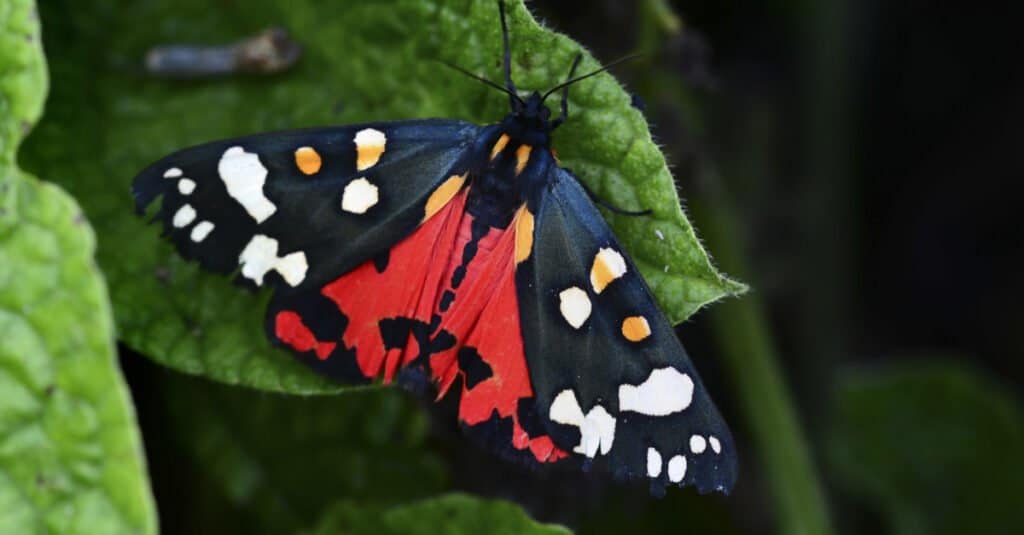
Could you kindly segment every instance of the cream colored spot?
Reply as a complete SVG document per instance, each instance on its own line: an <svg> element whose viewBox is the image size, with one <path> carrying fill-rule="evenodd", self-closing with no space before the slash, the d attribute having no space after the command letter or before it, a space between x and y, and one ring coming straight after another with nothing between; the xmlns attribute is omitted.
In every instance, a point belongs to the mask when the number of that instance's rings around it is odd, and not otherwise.
<svg viewBox="0 0 1024 535"><path fill-rule="evenodd" d="M316 173L321 169L322 163L321 157L316 150L308 146L303 146L295 150L294 157L296 166L306 175L312 175Z"/></svg>
<svg viewBox="0 0 1024 535"><path fill-rule="evenodd" d="M558 423L575 426L580 429L581 439L580 443L572 451L594 458L599 450L601 454L608 454L614 442L616 421L601 405L595 405L588 413L584 414L572 390L567 389L560 392L552 402L549 412L549 418Z"/></svg>
<svg viewBox="0 0 1024 535"><path fill-rule="evenodd" d="M193 228L190 234L191 240L196 243L201 242L214 230L215 226L212 222L204 220L196 224Z"/></svg>
<svg viewBox="0 0 1024 535"><path fill-rule="evenodd" d="M566 389L557 394L550 407L549 416L552 421L569 425L577 425L584 419L584 415L572 390Z"/></svg>
<svg viewBox="0 0 1024 535"><path fill-rule="evenodd" d="M694 386L692 379L686 374L680 372L671 366L653 370L645 381L638 385L623 384L619 386L619 411L632 411L651 416L665 416L686 409L692 401Z"/></svg>
<svg viewBox="0 0 1024 535"><path fill-rule="evenodd" d="M695 434L690 437L689 443L691 451L695 454L701 454L706 450L707 444L704 438L700 435Z"/></svg>
<svg viewBox="0 0 1024 535"><path fill-rule="evenodd" d="M679 483L684 479L687 467L686 457L680 455L676 455L669 460L668 465L668 473L670 481L674 483Z"/></svg>
<svg viewBox="0 0 1024 535"><path fill-rule="evenodd" d="M515 172L517 175L523 171L528 163L530 155L532 151L532 146L523 144L519 146L516 151L516 163Z"/></svg>
<svg viewBox="0 0 1024 535"><path fill-rule="evenodd" d="M465 175L454 175L449 178L436 189L430 196L427 201L423 221L426 221L443 208L459 191L462 187L467 176Z"/></svg>
<svg viewBox="0 0 1024 535"><path fill-rule="evenodd" d="M645 317L641 316L632 316L625 319L622 324L621 330L624 337L633 342L639 342L646 338L651 334L651 330Z"/></svg>
<svg viewBox="0 0 1024 535"><path fill-rule="evenodd" d="M192 180L187 178L182 178L178 181L177 185L179 192L183 195L189 195L194 192L196 187L196 183Z"/></svg>
<svg viewBox="0 0 1024 535"><path fill-rule="evenodd" d="M225 151L218 164L218 172L230 196L238 202L257 223L261 223L276 212L276 207L265 195L263 190L268 172L266 168L261 163L257 154L245 151L241 146L234 146Z"/></svg>
<svg viewBox="0 0 1024 535"><path fill-rule="evenodd" d="M580 427L581 433L581 442L573 451L593 458L599 450L602 455L606 455L610 450L614 442L616 421L601 405L596 405L587 414Z"/></svg>
<svg viewBox="0 0 1024 535"><path fill-rule="evenodd" d="M590 277L594 291L599 294L612 282L626 273L627 267L625 260L619 252L610 248L601 248L595 256L592 266Z"/></svg>
<svg viewBox="0 0 1024 535"><path fill-rule="evenodd" d="M243 276L252 280L258 285L262 285L264 277L270 270L276 270L288 284L293 287L297 286L304 280L308 267L307 259L303 251L297 251L282 257L278 256L278 241L265 235L255 235L249 242L239 257L239 262L242 267L240 272Z"/></svg>
<svg viewBox="0 0 1024 535"><path fill-rule="evenodd" d="M344 190L341 206L344 211L356 214L363 214L379 202L379 194L378 187L370 182L365 178L359 178L347 184Z"/></svg>
<svg viewBox="0 0 1024 535"><path fill-rule="evenodd" d="M649 477L654 478L658 477L661 473L662 467L662 458L659 452L654 447L649 447L647 451L647 473Z"/></svg>
<svg viewBox="0 0 1024 535"><path fill-rule="evenodd" d="M502 134L496 142L492 149L490 157L491 161L499 155L506 146L509 140L509 136L506 134Z"/></svg>
<svg viewBox="0 0 1024 535"><path fill-rule="evenodd" d="M361 171L369 168L375 165L385 151L386 141L386 137L384 133L376 129L369 128L359 131L354 138L354 142L356 146L357 156L357 170Z"/></svg>
<svg viewBox="0 0 1024 535"><path fill-rule="evenodd" d="M574 328L579 329L589 317L591 313L592 307L591 303L585 291L577 287L571 287L559 293L560 305L560 311L566 321Z"/></svg>
<svg viewBox="0 0 1024 535"><path fill-rule="evenodd" d="M192 206L188 204L185 204L176 211L172 219L173 226L177 228L182 228L187 226L192 223L196 216L196 212Z"/></svg>
<svg viewBox="0 0 1024 535"><path fill-rule="evenodd" d="M176 178L181 177L183 173L181 169L176 167L173 167L166 170L163 175L164 178Z"/></svg>
<svg viewBox="0 0 1024 535"><path fill-rule="evenodd" d="M515 263L518 264L528 259L532 251L534 228L534 219L533 215L528 209L525 204L518 211L515 220Z"/></svg>
<svg viewBox="0 0 1024 535"><path fill-rule="evenodd" d="M713 436L709 436L708 441L711 447L715 454L719 454L721 451L721 445L719 439Z"/></svg>

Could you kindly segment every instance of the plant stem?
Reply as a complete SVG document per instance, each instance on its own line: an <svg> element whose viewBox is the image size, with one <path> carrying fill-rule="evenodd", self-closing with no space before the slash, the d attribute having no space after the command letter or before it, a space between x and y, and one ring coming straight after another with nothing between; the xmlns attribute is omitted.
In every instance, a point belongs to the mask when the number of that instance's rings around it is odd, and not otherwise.
<svg viewBox="0 0 1024 535"><path fill-rule="evenodd" d="M719 356L725 364L736 397L740 403L758 459L762 463L768 488L777 508L778 532L789 534L823 535L833 533L824 491L819 480L811 451L799 422L779 365L774 341L760 301L755 292L740 298L718 303L708 310ZM737 220L732 204L712 172L704 173L700 202L693 202L691 212L722 269L742 277L750 274L740 251Z"/></svg>
<svg viewBox="0 0 1024 535"><path fill-rule="evenodd" d="M778 533L802 535L829 535L834 533L825 495L804 430L801 426L779 364L772 334L756 292L740 298L717 303L708 310L719 356L723 361L746 422L755 457L762 465L768 493L775 506ZM697 149L694 167L697 187L688 191L691 215L721 268L745 280L757 282L742 253L739 222L732 200L723 188L716 169ZM690 129L690 134L698 138L703 116L702 107L696 104L682 79L674 72L656 75L659 71L651 54L651 68L644 69L640 84L652 90L662 107L658 111L676 117ZM679 37L686 23L674 15L666 16L667 4L660 0L648 0L641 6L640 47L652 52L663 48L665 43ZM687 161L686 139L664 139L679 164ZM739 485L745 484L741 474Z"/></svg>

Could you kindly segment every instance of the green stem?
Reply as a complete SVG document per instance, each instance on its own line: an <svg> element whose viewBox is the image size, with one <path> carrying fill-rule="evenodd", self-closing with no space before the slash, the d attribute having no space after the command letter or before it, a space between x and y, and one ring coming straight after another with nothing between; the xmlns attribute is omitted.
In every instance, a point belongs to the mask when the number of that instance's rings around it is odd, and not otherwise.
<svg viewBox="0 0 1024 535"><path fill-rule="evenodd" d="M824 491L815 468L814 459L778 362L775 342L756 293L713 305L708 311L717 347L744 415L752 443L748 446L762 467L770 499L774 501L779 533L802 535L828 535L834 532ZM739 221L733 203L722 187L714 167L698 157L698 191L689 191L691 214L721 267L745 280L757 282L741 253ZM667 109L659 110L682 117L689 126L699 128L703 118L702 107L694 101L684 82L674 73L660 74L651 53L652 66L644 70L640 83L655 92L658 99ZM640 46L654 53L667 40L677 35L686 26L662 0L647 0L641 7ZM741 472L739 485L755 479L743 477ZM681 144L666 140L667 147L677 147ZM686 160L685 151L675 156Z"/></svg>
<svg viewBox="0 0 1024 535"><path fill-rule="evenodd" d="M740 298L716 304L708 310L719 357L725 364L736 396L740 403L758 459L762 464L769 492L776 505L779 532L789 534L823 535L833 533L826 500L804 432L800 425L778 361L774 341L759 298L753 293ZM739 247L737 218L728 196L721 190L713 173L704 173L701 198L693 202L692 214L721 267L727 271L742 277L751 275Z"/></svg>

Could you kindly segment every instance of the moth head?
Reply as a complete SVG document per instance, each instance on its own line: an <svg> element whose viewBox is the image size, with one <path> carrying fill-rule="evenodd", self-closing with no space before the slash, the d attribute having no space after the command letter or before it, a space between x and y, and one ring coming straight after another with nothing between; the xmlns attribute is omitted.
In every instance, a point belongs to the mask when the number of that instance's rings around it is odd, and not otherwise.
<svg viewBox="0 0 1024 535"><path fill-rule="evenodd" d="M543 98L539 92L534 92L524 100L520 99L513 101L512 106L512 113L515 118L529 128L546 131L552 129L550 122L551 113L548 107L544 103Z"/></svg>

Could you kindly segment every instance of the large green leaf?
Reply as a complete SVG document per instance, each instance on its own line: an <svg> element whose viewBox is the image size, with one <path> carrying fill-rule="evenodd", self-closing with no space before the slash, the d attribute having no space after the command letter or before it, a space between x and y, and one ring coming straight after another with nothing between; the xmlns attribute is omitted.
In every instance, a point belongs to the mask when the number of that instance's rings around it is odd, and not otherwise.
<svg viewBox="0 0 1024 535"><path fill-rule="evenodd" d="M507 113L506 97L439 65L437 58L498 78L501 40L494 0L408 0L356 1L326 5L309 0L212 3L204 0L108 2L98 6L55 0L45 4L42 17L51 27L46 45L54 57L55 90L51 110L26 147L34 170L56 177L81 200L100 233L99 260L109 278L121 336L129 345L173 368L227 382L280 391L308 393L336 390L269 346L261 330L264 299L239 292L228 283L178 259L153 226L147 227L133 215L127 186L135 173L148 163L178 148L217 138L277 129L372 120L447 117L493 123ZM573 87L570 120L556 135L555 147L563 161L603 197L627 209L652 208L651 217L612 217L610 221L647 278L670 319L680 322L703 305L744 288L716 273L680 208L673 180L641 114L630 106L630 96L606 73ZM229 42L271 25L284 25L304 44L306 53L295 70L273 77L178 83L147 77L141 70L140 61L147 47L166 42ZM548 88L562 79L580 46L566 37L541 27L519 1L509 2L515 78L525 90ZM586 54L580 72L598 67L598 61Z"/></svg>
<svg viewBox="0 0 1024 535"><path fill-rule="evenodd" d="M14 163L18 142L40 115L47 84L34 3L26 0L0 0L0 533L80 532L87 533L154 533L155 511L149 492L132 406L115 359L112 315L102 277L93 262L94 242L92 232L74 201L61 190L21 172Z"/></svg>
<svg viewBox="0 0 1024 535"><path fill-rule="evenodd" d="M893 533L902 535L1018 532L1024 523L1024 511L1020 506L1020 490L1024 485L1024 415L1019 402L1003 385L957 364L922 362L914 365L844 374L838 397L837 425L830 437L828 454L841 486L884 516Z"/></svg>
<svg viewBox="0 0 1024 535"><path fill-rule="evenodd" d="M323 518L313 533L325 535L339 533L350 535L435 535L472 535L485 533L491 535L566 535L571 532L561 526L540 524L532 520L518 506L505 502L481 499L461 494L450 494L420 502L388 509L360 506L347 502L338 503Z"/></svg>

